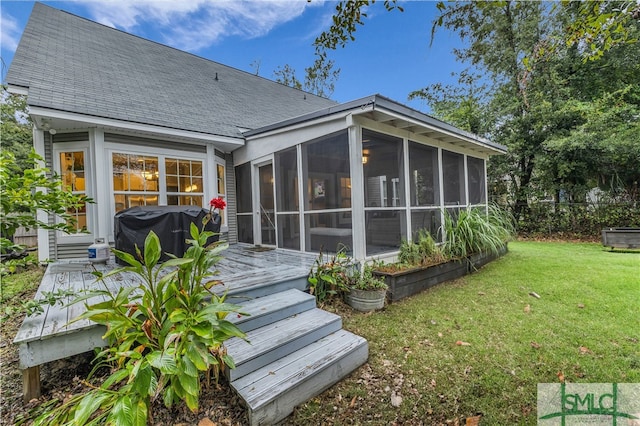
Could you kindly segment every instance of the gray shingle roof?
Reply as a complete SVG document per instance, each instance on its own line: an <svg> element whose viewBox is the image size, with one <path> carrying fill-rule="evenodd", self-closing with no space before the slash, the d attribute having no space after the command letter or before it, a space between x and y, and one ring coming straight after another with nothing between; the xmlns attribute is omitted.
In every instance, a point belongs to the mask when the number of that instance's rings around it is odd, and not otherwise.
<svg viewBox="0 0 640 426"><path fill-rule="evenodd" d="M36 2L7 75L7 84L28 88L28 105L70 112L223 136L242 137L238 128L253 129L336 105L335 102L163 45L111 28Z"/></svg>

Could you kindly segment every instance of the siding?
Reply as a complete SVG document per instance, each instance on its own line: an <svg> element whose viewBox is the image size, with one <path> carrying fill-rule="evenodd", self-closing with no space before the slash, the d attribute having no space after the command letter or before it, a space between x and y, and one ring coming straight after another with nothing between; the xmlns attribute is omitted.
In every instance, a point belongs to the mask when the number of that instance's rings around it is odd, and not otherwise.
<svg viewBox="0 0 640 426"><path fill-rule="evenodd" d="M115 134L109 133L105 133L104 138L106 142L113 143L117 143L129 145L151 147L156 148L176 150L206 154L206 146L174 142L170 141L146 138Z"/></svg>
<svg viewBox="0 0 640 426"><path fill-rule="evenodd" d="M236 217L237 209L236 188L234 164L232 154L226 154L226 164L225 168L226 178L227 202L227 214L228 230L227 240L230 244L237 243L238 239L237 232L237 219Z"/></svg>

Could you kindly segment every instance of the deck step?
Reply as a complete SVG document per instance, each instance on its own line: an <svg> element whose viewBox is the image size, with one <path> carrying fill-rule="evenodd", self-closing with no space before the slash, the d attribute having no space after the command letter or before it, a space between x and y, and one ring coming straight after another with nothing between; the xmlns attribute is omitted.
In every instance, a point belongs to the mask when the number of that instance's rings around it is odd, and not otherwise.
<svg viewBox="0 0 640 426"><path fill-rule="evenodd" d="M295 289L291 289L255 299L246 302L240 303L242 312L250 315L244 315L230 314L226 319L233 323L246 333L259 328L286 318L315 308L316 306L316 300L314 296Z"/></svg>
<svg viewBox="0 0 640 426"><path fill-rule="evenodd" d="M214 287L213 291L220 295L227 293L226 300L232 303L241 303L245 301L263 297L278 292L285 291L289 289L297 289L304 292L309 286L308 279L309 270L299 267L292 267L284 270L280 267L274 267L242 274L230 275L221 278L222 283Z"/></svg>
<svg viewBox="0 0 640 426"><path fill-rule="evenodd" d="M232 338L225 343L229 355L233 358L236 369L226 369L225 374L229 381L233 381L294 352L342 328L342 323L340 316L315 308L248 332L247 336L248 342L238 338Z"/></svg>
<svg viewBox="0 0 640 426"><path fill-rule="evenodd" d="M251 426L274 424L291 414L296 406L307 401L344 378L368 359L368 345L366 340L345 330L339 330L314 342L255 371L231 382L232 387L242 399L247 408Z"/></svg>

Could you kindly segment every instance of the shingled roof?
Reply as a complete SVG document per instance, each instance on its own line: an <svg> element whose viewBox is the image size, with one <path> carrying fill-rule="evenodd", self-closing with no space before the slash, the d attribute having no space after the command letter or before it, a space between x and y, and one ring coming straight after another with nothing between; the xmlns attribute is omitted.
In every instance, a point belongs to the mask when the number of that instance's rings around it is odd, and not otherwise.
<svg viewBox="0 0 640 426"><path fill-rule="evenodd" d="M242 138L241 130L258 128L336 105L334 102L207 59L126 33L36 2L7 75L7 83L11 86L28 89L28 105L66 112L222 136Z"/></svg>

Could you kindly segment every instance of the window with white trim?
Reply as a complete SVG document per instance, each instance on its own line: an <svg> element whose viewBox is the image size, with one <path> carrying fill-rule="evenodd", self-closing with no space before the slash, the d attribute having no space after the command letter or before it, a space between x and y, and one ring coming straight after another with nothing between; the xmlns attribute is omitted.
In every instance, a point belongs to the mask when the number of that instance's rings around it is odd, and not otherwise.
<svg viewBox="0 0 640 426"><path fill-rule="evenodd" d="M113 183L113 187L116 212L132 207L150 205L158 205L160 195L159 180L158 157L134 154L116 153L112 153Z"/></svg>
<svg viewBox="0 0 640 426"><path fill-rule="evenodd" d="M192 205L206 208L204 201L204 160L181 158L171 155L150 155L133 153L111 152L112 166L113 192L116 212L135 206L177 205Z"/></svg>
<svg viewBox="0 0 640 426"><path fill-rule="evenodd" d="M86 157L84 149L75 151L65 151L59 152L60 175L64 189L71 192L75 195L83 196L87 195L86 190L86 169L85 165ZM85 232L88 230L87 211L87 206L84 202L80 208L70 207L66 209L66 213L72 217L75 221L75 226L77 233Z"/></svg>
<svg viewBox="0 0 640 426"><path fill-rule="evenodd" d="M203 181L203 162L199 160L188 160L173 158L165 158L167 200L167 205L189 205L204 206L203 201L204 192Z"/></svg>

